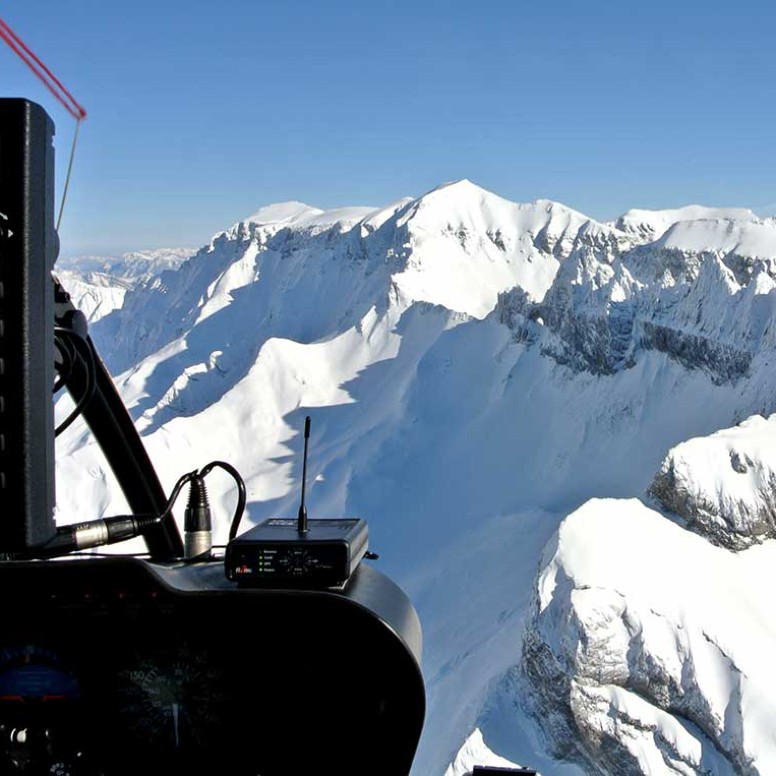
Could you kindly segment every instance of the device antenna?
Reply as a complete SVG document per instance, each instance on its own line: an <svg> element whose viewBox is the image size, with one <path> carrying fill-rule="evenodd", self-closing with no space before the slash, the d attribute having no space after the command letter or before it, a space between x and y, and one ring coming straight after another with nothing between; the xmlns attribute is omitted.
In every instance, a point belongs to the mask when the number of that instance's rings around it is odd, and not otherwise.
<svg viewBox="0 0 776 776"><path fill-rule="evenodd" d="M301 503L299 508L298 517L298 525L297 530L300 535L305 535L308 531L308 522L307 511L305 503L306 480L308 449L308 442L310 434L311 418L306 415L304 431L304 442L303 465Z"/></svg>

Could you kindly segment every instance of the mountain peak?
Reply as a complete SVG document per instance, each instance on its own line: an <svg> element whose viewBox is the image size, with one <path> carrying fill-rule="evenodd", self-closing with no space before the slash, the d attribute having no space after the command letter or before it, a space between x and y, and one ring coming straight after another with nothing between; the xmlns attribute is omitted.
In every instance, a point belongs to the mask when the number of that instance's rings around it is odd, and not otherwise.
<svg viewBox="0 0 776 776"><path fill-rule="evenodd" d="M509 215L518 205L478 186L466 178L439 185L418 198L406 217L425 228L447 224L480 224L487 221L509 219Z"/></svg>
<svg viewBox="0 0 776 776"><path fill-rule="evenodd" d="M462 191L489 193L490 192L475 184L470 180L465 178L445 182L437 186L428 193L430 193L447 189Z"/></svg>
<svg viewBox="0 0 776 776"><path fill-rule="evenodd" d="M502 200L501 197L475 184L467 178L446 182L435 187L420 197L419 202L440 200L446 203L453 202L475 202L480 203L491 198Z"/></svg>

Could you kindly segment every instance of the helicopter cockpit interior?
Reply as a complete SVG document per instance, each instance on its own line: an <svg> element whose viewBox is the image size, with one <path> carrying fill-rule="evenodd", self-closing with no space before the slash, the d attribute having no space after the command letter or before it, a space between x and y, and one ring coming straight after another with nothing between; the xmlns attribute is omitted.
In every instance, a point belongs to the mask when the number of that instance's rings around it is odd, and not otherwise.
<svg viewBox="0 0 776 776"><path fill-rule="evenodd" d="M398 775L409 773L423 726L426 699L420 667L421 625L410 600L392 580L360 560L367 556L366 525L321 526L315 521L265 526L254 536L233 533L232 561L195 540L206 529L206 502L190 500L183 534L173 514L174 500L185 483L196 496L206 472L191 473L168 497L77 309L53 273L59 245L54 220L54 123L41 106L23 98L0 99L0 613L0 773L114 775L148 772L243 774L247 776L316 773ZM56 526L54 508L58 489L77 488L77 483L55 481L55 429L52 388L66 388L114 473L132 513L107 519L88 514L75 526ZM92 548L133 536L145 539L146 554L98 554ZM245 505L238 472L231 471L241 493L235 518Z"/></svg>

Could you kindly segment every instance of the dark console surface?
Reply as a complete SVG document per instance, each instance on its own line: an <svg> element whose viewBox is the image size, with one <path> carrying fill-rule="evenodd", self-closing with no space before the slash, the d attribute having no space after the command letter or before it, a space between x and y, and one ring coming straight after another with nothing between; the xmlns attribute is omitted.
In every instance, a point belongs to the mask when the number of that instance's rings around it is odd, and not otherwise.
<svg viewBox="0 0 776 776"><path fill-rule="evenodd" d="M129 557L0 563L0 600L4 624L0 638L0 738L1 772L34 772L31 761L72 774L221 773L269 776L326 772L341 774L408 774L421 732L425 702L419 666L420 628L414 609L399 588L369 566L360 567L343 591L241 589L224 579L222 563L160 564Z"/></svg>

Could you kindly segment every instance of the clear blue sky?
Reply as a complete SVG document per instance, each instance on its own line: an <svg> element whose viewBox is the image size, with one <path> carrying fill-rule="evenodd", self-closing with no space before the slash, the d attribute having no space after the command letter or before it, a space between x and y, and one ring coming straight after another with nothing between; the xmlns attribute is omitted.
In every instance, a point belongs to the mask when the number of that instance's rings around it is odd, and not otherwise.
<svg viewBox="0 0 776 776"><path fill-rule="evenodd" d="M19 0L0 5L0 16L26 41L86 108L61 235L63 255L206 243L213 234L267 204L293 199L324 208L346 205L384 205L403 196L417 196L443 182L465 177L508 199L523 202L542 197L557 200L599 219L609 219L632 207L673 207L689 203L773 209L775 201L776 7L772 2L642 2L487 0L342 1L258 0L184 1ZM0 95L27 97L43 104L57 124L58 190L63 182L74 122L7 48L0 42Z"/></svg>

